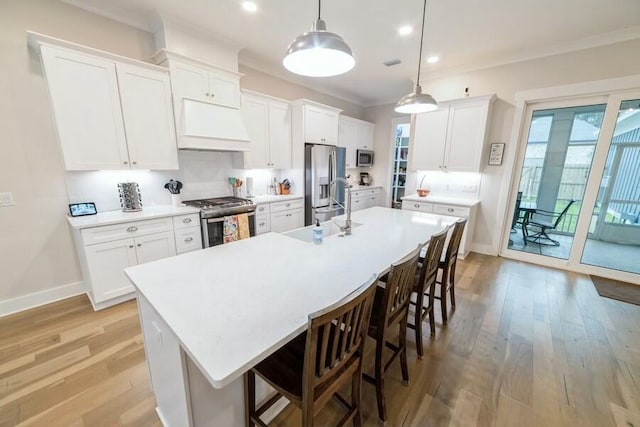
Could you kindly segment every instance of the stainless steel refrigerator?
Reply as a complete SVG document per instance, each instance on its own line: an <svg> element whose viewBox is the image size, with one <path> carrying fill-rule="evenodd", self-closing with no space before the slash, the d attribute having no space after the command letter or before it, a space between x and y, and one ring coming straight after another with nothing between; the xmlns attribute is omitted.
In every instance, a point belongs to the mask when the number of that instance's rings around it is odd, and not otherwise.
<svg viewBox="0 0 640 427"><path fill-rule="evenodd" d="M305 225L310 225L315 223L316 218L323 222L334 216L343 214L344 210L340 205L344 206L344 183L339 181L334 184L332 192L333 200L329 200L330 184L337 178L345 178L345 148L327 145L306 143L305 148Z"/></svg>

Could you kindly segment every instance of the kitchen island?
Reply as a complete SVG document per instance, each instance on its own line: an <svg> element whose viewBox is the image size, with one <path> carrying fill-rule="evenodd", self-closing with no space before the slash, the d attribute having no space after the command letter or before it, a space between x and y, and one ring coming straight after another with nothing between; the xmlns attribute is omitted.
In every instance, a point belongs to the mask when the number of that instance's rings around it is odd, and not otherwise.
<svg viewBox="0 0 640 427"><path fill-rule="evenodd" d="M376 207L352 213L354 225L351 236L330 235L319 245L310 244L312 230L308 227L309 240L300 229L290 236L272 233L126 269L126 273L137 290L146 353L159 416L165 426L243 426L244 422L242 374L306 329L308 315L338 301L365 282L371 275L385 272L390 265L453 223L457 219L449 216ZM262 384L262 397L270 391Z"/></svg>

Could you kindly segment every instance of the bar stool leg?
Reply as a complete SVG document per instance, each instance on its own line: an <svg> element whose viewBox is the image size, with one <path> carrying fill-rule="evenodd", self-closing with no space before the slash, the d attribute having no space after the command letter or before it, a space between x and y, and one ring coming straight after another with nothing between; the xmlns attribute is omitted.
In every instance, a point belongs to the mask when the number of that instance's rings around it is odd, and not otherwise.
<svg viewBox="0 0 640 427"><path fill-rule="evenodd" d="M384 393L384 377L383 356L383 352L386 342L386 338L383 333L382 336L378 338L376 346L375 373L376 394L377 400L379 424L382 426L386 425L386 409Z"/></svg>
<svg viewBox="0 0 640 427"><path fill-rule="evenodd" d="M405 386L409 384L409 379L407 357L407 348L406 344L407 326L407 316L405 315L400 323L400 329L399 342L401 349L400 359L401 365L402 376L403 380L402 382Z"/></svg>
<svg viewBox="0 0 640 427"><path fill-rule="evenodd" d="M255 413L255 373L250 370L244 375L244 385L245 407L245 427L255 427L255 423L253 422L252 418Z"/></svg>

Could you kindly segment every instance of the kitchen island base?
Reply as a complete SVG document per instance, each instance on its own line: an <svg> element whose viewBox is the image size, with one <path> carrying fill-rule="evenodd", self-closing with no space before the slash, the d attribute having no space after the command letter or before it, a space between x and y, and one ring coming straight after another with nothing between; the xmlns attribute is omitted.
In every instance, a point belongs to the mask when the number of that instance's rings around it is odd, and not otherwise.
<svg viewBox="0 0 640 427"><path fill-rule="evenodd" d="M166 324L154 310L143 296L138 293L138 303L144 343L152 389L156 398L156 411L164 427L198 427L245 426L244 409L244 386L242 377L221 389L214 388L196 365L182 349L178 340ZM256 394L260 400L265 400L276 392L261 379L256 378ZM261 417L265 420L271 421L289 402L283 398Z"/></svg>

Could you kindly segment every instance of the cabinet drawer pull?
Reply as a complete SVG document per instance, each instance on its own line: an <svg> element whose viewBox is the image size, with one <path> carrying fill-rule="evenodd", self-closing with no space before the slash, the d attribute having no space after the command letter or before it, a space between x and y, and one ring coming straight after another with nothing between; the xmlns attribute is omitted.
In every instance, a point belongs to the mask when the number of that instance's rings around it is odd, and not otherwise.
<svg viewBox="0 0 640 427"><path fill-rule="evenodd" d="M137 165L137 161L133 161L132 163L133 165Z"/></svg>
<svg viewBox="0 0 640 427"><path fill-rule="evenodd" d="M125 161L122 163L126 165L129 163L126 161Z"/></svg>
<svg viewBox="0 0 640 427"><path fill-rule="evenodd" d="M286 207L290 207L290 203L288 203L287 202Z"/></svg>
<svg viewBox="0 0 640 427"><path fill-rule="evenodd" d="M184 218L182 222L184 223L188 223L192 222L192 219L190 218Z"/></svg>
<svg viewBox="0 0 640 427"><path fill-rule="evenodd" d="M211 95L209 93L205 93L205 96L209 97Z"/></svg>
<svg viewBox="0 0 640 427"><path fill-rule="evenodd" d="M420 205L418 204L414 204L415 209L416 208L420 208Z"/></svg>
<svg viewBox="0 0 640 427"><path fill-rule="evenodd" d="M138 243L137 246L140 247L143 245L140 243Z"/></svg>
<svg viewBox="0 0 640 427"><path fill-rule="evenodd" d="M258 225L261 227L265 226L265 223L264 222L260 222Z"/></svg>
<svg viewBox="0 0 640 427"><path fill-rule="evenodd" d="M287 218L288 217L292 216L292 214L286 214Z"/></svg>
<svg viewBox="0 0 640 427"><path fill-rule="evenodd" d="M134 226L131 226L126 229L127 232L134 232L138 230L138 227Z"/></svg>
<svg viewBox="0 0 640 427"><path fill-rule="evenodd" d="M188 237L184 239L184 242L188 243L193 241L193 237Z"/></svg>
<svg viewBox="0 0 640 427"><path fill-rule="evenodd" d="M134 245L129 245L129 248L134 248Z"/></svg>
<svg viewBox="0 0 640 427"><path fill-rule="evenodd" d="M261 212L264 211L264 207L260 207L257 209Z"/></svg>
<svg viewBox="0 0 640 427"><path fill-rule="evenodd" d="M448 208L447 211L450 212L454 212L454 209L452 208Z"/></svg>

